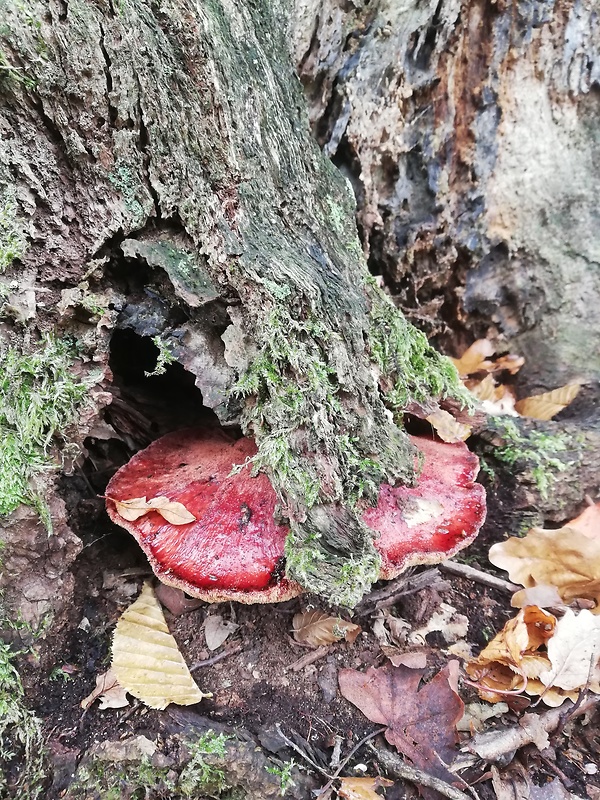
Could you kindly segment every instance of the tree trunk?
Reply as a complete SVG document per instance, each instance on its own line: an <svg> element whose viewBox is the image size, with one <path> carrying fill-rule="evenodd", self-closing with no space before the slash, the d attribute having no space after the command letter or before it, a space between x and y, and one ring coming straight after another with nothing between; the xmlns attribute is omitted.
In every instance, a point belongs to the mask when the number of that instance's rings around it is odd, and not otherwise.
<svg viewBox="0 0 600 800"><path fill-rule="evenodd" d="M294 50L310 104L311 121L322 146L353 182L359 202L359 217L364 245L374 272L383 276L409 317L451 350L471 342L472 336L495 335L527 358L523 379L530 389L547 389L575 380L597 383L600 376L600 317L595 311L600 295L600 213L598 209L600 142L598 136L600 72L600 27L595 0L555 2L465 2L449 0L357 2L299 0Z"/></svg>
<svg viewBox="0 0 600 800"><path fill-rule="evenodd" d="M4 386L6 412L2 423L28 458L15 463L4 457L2 510L6 516L24 500L46 513L55 488L38 469L56 436L83 441L97 472L105 464L107 450L123 441L130 452L183 421L239 425L259 443L256 466L268 472L291 526L286 553L288 573L307 588L341 604L353 606L377 576L379 563L371 533L361 521L356 502L373 500L381 483L412 479L413 457L409 440L387 411L461 392L455 372L403 318L370 278L357 237L351 187L313 142L288 47L289 3L169 0L80 1L6 3L2 28L0 181L3 197L3 360L20 365L35 361L24 384ZM22 590L15 583L27 554L40 550L47 534L29 518L27 543L11 520L5 525L7 600ZM60 603L48 586L68 597L68 578L45 564L50 584L22 600L31 618ZM152 350L160 372L173 359L193 376L203 404L183 372L172 367L160 391L143 380L152 370ZM70 559L76 550L64 519L56 521L51 545ZM25 425L32 407L39 407L40 423L33 432ZM60 402L41 389L49 385L66 387ZM57 342L72 338L71 357ZM97 425L102 408L109 427Z"/></svg>

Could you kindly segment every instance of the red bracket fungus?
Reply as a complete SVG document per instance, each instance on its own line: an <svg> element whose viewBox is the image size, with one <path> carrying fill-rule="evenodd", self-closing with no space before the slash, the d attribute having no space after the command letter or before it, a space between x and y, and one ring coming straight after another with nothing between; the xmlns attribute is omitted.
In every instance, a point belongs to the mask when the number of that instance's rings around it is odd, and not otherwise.
<svg viewBox="0 0 600 800"><path fill-rule="evenodd" d="M266 475L251 476L251 466L245 462L257 452L254 442L246 437L234 442L221 435L200 430L185 430L165 435L140 452L115 474L106 490L108 514L114 522L131 532L146 554L159 580L209 602L236 601L246 603L280 602L301 594L303 587L285 576L284 544L289 528L273 520L277 497ZM463 443L447 444L413 436L412 440L425 458L415 487L381 485L377 506L364 511L363 521L380 535L374 541L382 557L381 578L391 579L413 564L439 563L473 541L485 517L485 492L481 485L474 483L479 461ZM177 525L167 522L156 509L132 521L122 518L115 504L143 496L150 498L165 497L186 507L196 521Z"/></svg>

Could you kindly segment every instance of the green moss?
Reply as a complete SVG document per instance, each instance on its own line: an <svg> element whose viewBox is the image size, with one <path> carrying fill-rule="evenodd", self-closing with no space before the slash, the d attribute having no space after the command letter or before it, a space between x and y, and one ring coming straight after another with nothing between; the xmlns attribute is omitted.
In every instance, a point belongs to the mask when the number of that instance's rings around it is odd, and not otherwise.
<svg viewBox="0 0 600 800"><path fill-rule="evenodd" d="M25 253L28 246L25 234L25 223L18 217L16 200L14 191L6 189L0 192L0 273L4 272L9 265L16 259L21 259Z"/></svg>
<svg viewBox="0 0 600 800"><path fill-rule="evenodd" d="M144 373L146 377L159 376L165 374L167 365L174 363L177 360L171 352L168 345L159 335L152 337L152 341L158 350L156 365L153 371L145 371Z"/></svg>
<svg viewBox="0 0 600 800"><path fill-rule="evenodd" d="M285 796L289 788L293 788L295 784L291 776L293 768L297 765L293 758L288 762L284 762L279 766L267 767L267 772L274 775L280 779L280 796Z"/></svg>
<svg viewBox="0 0 600 800"><path fill-rule="evenodd" d="M557 458L557 453L564 453L568 448L568 438L563 434L551 434L533 429L523 434L512 420L497 417L492 419L492 423L506 443L494 450L495 458L511 467L521 461L530 470L533 479L542 499L546 500L559 472L565 471L569 467L569 462Z"/></svg>
<svg viewBox="0 0 600 800"><path fill-rule="evenodd" d="M210 729L195 742L190 743L188 747L191 757L181 774L178 784L179 791L184 798L196 798L200 792L210 797L220 797L224 791L230 788L223 770L207 762L206 756L214 756L220 759L226 759L227 755L225 746L228 737L223 734L217 734Z"/></svg>
<svg viewBox="0 0 600 800"><path fill-rule="evenodd" d="M141 186L139 181L130 168L123 164L119 164L108 176L109 180L121 194L123 198L125 209L131 214L133 225L139 225L144 221L145 215L142 204L138 198L141 190Z"/></svg>
<svg viewBox="0 0 600 800"><path fill-rule="evenodd" d="M35 476L53 467L50 450L54 437L63 436L66 428L73 420L79 407L84 401L92 380L78 380L72 372L76 355L71 342L46 335L32 352L26 352L10 347L0 350L0 516L9 514L22 502L36 507L48 526L50 518L44 502L35 487Z"/></svg>
<svg viewBox="0 0 600 800"><path fill-rule="evenodd" d="M411 401L424 402L435 398L455 397L467 408L474 408L474 398L463 385L452 362L429 345L427 338L422 332L412 326L386 298L373 304L370 320L369 343L371 355L387 384L384 394L387 405L396 412L402 412Z"/></svg>
<svg viewBox="0 0 600 800"><path fill-rule="evenodd" d="M0 797L17 797L21 800L34 800L42 795L45 772L45 749L41 723L37 716L24 705L24 691L19 674L13 662L16 655L7 643L0 641Z"/></svg>

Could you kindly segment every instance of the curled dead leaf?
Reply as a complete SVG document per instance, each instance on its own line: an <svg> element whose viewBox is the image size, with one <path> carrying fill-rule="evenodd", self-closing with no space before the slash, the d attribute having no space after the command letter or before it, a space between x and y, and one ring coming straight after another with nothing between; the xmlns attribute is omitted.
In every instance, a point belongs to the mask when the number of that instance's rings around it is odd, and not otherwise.
<svg viewBox="0 0 600 800"><path fill-rule="evenodd" d="M576 529L567 526L556 530L531 529L524 538L512 537L491 547L489 557L492 564L508 572L511 581L522 585L527 589L540 585L555 586L562 601L567 605L580 598L591 600L595 603L593 614L600 614L600 538L593 539Z"/></svg>
<svg viewBox="0 0 600 800"><path fill-rule="evenodd" d="M566 385L549 392L538 395L531 396L518 401L515 404L516 411L523 416L546 421L551 419L571 403L580 391L581 385L576 383Z"/></svg>
<svg viewBox="0 0 600 800"><path fill-rule="evenodd" d="M315 647L332 643L344 639L350 643L354 642L361 630L360 626L338 617L331 616L320 610L314 610L296 614L293 618L292 623L294 639L299 642L303 642Z"/></svg>
<svg viewBox="0 0 600 800"><path fill-rule="evenodd" d="M108 671L96 677L96 685L93 691L85 698L80 703L81 708L88 709L96 699L100 700L99 710L103 710L109 708L119 708L128 706L129 702L126 696L126 690L119 684L116 676L113 670L109 669Z"/></svg>
<svg viewBox="0 0 600 800"><path fill-rule="evenodd" d="M482 370L490 371L493 367L493 363L487 360L495 354L495 347L489 339L478 339L458 359L452 358L452 360L461 377L466 377L469 375Z"/></svg>
<svg viewBox="0 0 600 800"><path fill-rule="evenodd" d="M156 511L169 523L175 525L183 525L195 521L196 517L189 512L182 503L171 501L166 497L161 496L147 500L145 496L126 500L117 500L109 496L105 497L115 504L116 509L120 516L129 521L134 521L147 514L152 511Z"/></svg>
<svg viewBox="0 0 600 800"><path fill-rule="evenodd" d="M471 434L472 430L471 426L459 422L448 412L443 410L439 410L434 413L427 416L426 419L433 427L438 435L444 442L453 443L466 440Z"/></svg>
<svg viewBox="0 0 600 800"><path fill-rule="evenodd" d="M171 703L186 705L198 703L202 698L212 696L201 691L194 681L174 639L169 632L161 607L149 582L145 582L139 598L121 615L114 633L112 652L112 668L118 681L124 689L150 707L156 709L164 709Z"/></svg>

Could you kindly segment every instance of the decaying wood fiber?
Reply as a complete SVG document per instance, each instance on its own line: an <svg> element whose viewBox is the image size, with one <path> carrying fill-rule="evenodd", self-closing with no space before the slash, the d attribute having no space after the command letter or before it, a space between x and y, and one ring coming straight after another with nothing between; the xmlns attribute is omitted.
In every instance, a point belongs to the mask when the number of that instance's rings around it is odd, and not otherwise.
<svg viewBox="0 0 600 800"><path fill-rule="evenodd" d="M492 330L527 357L526 379L530 389L549 388L572 380L597 381L600 376L600 317L593 311L600 295L600 214L597 200L600 190L600 140L597 134L600 109L600 20L595 0L522 0L494 3L466 0L357 2L297 0L294 42L299 72L309 99L312 124L324 149L352 179L359 202L359 221L373 268L383 274L409 316L443 342L447 324L469 337Z"/></svg>

